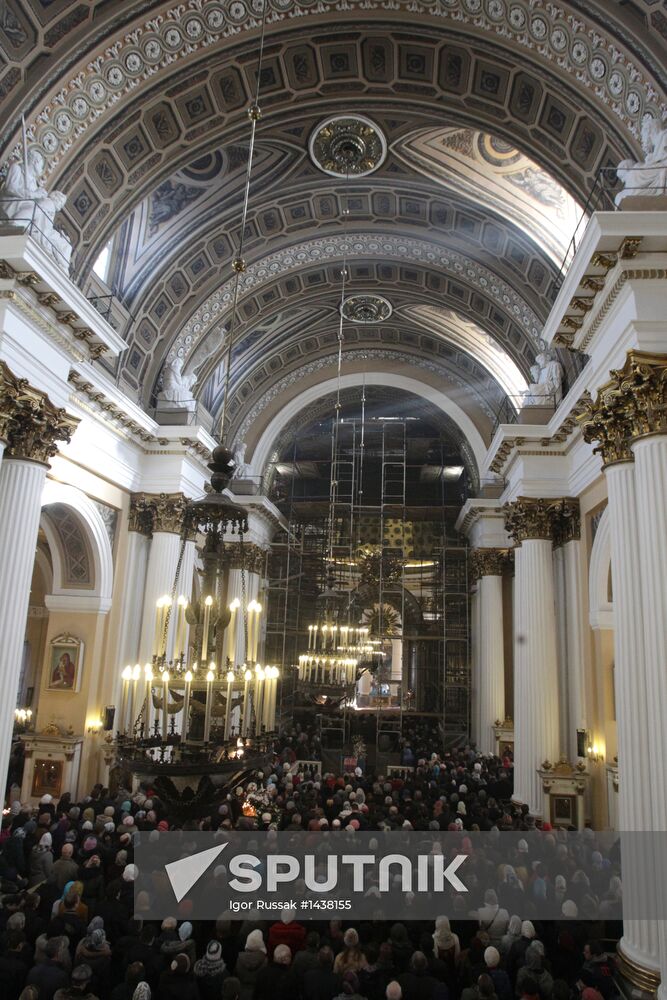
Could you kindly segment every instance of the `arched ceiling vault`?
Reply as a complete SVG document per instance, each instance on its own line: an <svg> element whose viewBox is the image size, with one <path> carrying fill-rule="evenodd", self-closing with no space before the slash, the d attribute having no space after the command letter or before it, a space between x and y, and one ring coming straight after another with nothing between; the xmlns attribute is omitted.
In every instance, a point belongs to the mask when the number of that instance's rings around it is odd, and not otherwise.
<svg viewBox="0 0 667 1000"><path fill-rule="evenodd" d="M637 137L643 114L666 115L662 23L642 0L652 31L602 0L537 5L529 0L386 0L369 9L366 0L349 0L342 9L331 0L269 0L257 146L233 370L230 416L240 431L260 391L270 395L282 379L326 361L336 329L341 260L349 259L350 292L390 292L395 317L382 328L346 332L350 347L382 364L419 367L467 399L472 418L487 428L496 399L528 374L555 291L558 251L577 206L562 201L563 190L582 205L600 168L637 153ZM48 183L67 192L66 226L75 246L75 277L83 285L100 250L114 237L114 283L131 315L122 365L123 382L149 406L165 359L180 353L189 369L201 367L197 393L216 414L220 406L221 376L248 134L247 109L254 89L261 0L184 0L180 4L107 0L84 5L62 0L8 0L0 28L0 89L10 112L0 136L1 162L20 155L17 109L26 107L29 141L45 154ZM390 154L378 172L348 185L321 174L307 157L308 137L318 121L341 112L369 115L386 135ZM549 231L549 211L561 211L560 237Z"/></svg>
<svg viewBox="0 0 667 1000"><path fill-rule="evenodd" d="M506 399L506 389L489 369L487 360L476 357L475 341L463 339L470 326L456 317L446 317L451 333L431 331L426 323L419 325L402 314L409 311L401 306L383 326L348 325L345 330L342 359L344 371L361 367L402 367L416 378L433 378L467 414L487 440ZM317 315L305 309L295 318L291 312L278 323L254 330L251 345L234 357L232 376L233 389L229 406L230 429L236 437L255 399L272 394L277 383L290 387L297 373L320 373L328 378L335 374L337 363L337 325L332 311L324 308ZM223 388L223 374L218 370L205 379L201 397L209 411L219 417ZM448 328L443 317L441 330Z"/></svg>

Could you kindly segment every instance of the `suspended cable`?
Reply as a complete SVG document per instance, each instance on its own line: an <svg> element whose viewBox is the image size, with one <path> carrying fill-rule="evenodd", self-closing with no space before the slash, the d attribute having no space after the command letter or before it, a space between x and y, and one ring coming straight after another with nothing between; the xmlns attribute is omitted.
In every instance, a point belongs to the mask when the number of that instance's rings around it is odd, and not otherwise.
<svg viewBox="0 0 667 1000"><path fill-rule="evenodd" d="M224 392L220 425L219 440L224 443L227 429L231 368L237 317L237 313L242 274L246 272L246 262L243 256L249 203L252 167L254 155L257 124L261 117L259 101L264 53L266 20L269 0L263 0L261 30L254 101L246 111L251 125L249 148L247 162L242 213L237 252L231 263L234 274L234 283L231 314L225 365Z"/></svg>

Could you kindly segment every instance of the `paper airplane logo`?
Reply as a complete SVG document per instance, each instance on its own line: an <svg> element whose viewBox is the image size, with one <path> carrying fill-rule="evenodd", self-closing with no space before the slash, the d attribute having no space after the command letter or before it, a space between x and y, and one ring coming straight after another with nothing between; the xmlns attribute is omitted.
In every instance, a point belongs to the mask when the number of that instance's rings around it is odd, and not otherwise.
<svg viewBox="0 0 667 1000"><path fill-rule="evenodd" d="M166 864L165 868L171 884L177 902L181 901L225 848L228 843L224 843L186 858Z"/></svg>

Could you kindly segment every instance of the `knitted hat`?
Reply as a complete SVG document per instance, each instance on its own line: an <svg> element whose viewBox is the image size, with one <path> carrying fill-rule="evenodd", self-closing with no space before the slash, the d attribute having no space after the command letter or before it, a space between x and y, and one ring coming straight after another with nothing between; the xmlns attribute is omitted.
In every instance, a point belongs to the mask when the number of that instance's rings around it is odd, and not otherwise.
<svg viewBox="0 0 667 1000"><path fill-rule="evenodd" d="M178 975L184 975L188 973L190 969L190 959L184 952L180 952L172 961L170 967L172 972Z"/></svg>

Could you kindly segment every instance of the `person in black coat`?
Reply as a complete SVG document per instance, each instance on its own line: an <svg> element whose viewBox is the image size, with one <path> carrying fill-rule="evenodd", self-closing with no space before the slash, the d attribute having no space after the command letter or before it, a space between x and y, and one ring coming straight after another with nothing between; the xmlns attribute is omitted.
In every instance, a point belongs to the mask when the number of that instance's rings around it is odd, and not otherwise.
<svg viewBox="0 0 667 1000"><path fill-rule="evenodd" d="M333 972L334 957L332 949L327 946L320 948L318 956L318 968L309 971L304 975L302 995L305 1000L330 1000L341 992L342 984L341 977Z"/></svg>
<svg viewBox="0 0 667 1000"><path fill-rule="evenodd" d="M0 959L0 982L2 986L2 995L5 1000L17 1000L26 983L32 950L28 947L24 933L20 931L9 931L7 937L7 949ZM28 961L26 962L26 949L28 953Z"/></svg>
<svg viewBox="0 0 667 1000"><path fill-rule="evenodd" d="M193 974L189 957L182 951L174 957L169 966L161 975L158 987L158 995L161 1000L199 1000L199 992Z"/></svg>
<svg viewBox="0 0 667 1000"><path fill-rule="evenodd" d="M403 1000L433 1000L437 981L429 972L427 959L423 952L416 951L411 957L409 970L399 976L398 981L401 987Z"/></svg>
<svg viewBox="0 0 667 1000"><path fill-rule="evenodd" d="M46 960L38 963L29 971L26 981L26 985L35 985L39 990L41 1000L52 1000L57 990L67 988L69 984L69 976L62 965L59 959L61 944L60 940L53 938L46 943Z"/></svg>

